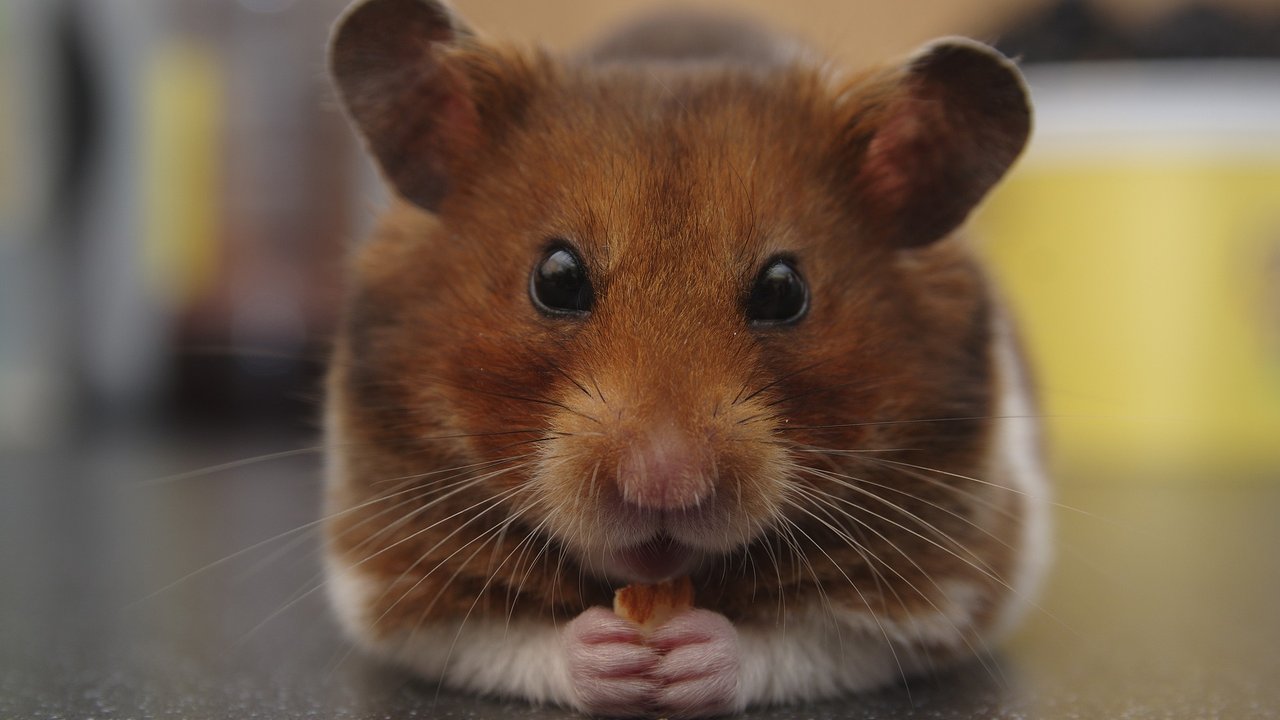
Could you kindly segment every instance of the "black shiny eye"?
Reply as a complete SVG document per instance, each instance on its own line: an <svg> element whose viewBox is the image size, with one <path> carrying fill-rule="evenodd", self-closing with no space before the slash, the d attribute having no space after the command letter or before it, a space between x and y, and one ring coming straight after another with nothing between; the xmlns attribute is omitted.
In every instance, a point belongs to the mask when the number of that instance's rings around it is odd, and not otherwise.
<svg viewBox="0 0 1280 720"><path fill-rule="evenodd" d="M529 292L534 305L545 313L555 315L587 315L594 305L594 294L583 263L571 249L562 245L554 245L548 249L533 270L530 280Z"/></svg>
<svg viewBox="0 0 1280 720"><path fill-rule="evenodd" d="M809 293L806 284L789 259L774 259L761 270L751 290L746 307L748 319L755 325L777 325L798 322L808 310Z"/></svg>

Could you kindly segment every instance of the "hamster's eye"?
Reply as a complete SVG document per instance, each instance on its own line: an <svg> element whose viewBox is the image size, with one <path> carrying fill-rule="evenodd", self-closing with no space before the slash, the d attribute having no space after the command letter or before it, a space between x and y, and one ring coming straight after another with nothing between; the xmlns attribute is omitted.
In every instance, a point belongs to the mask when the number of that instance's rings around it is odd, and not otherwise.
<svg viewBox="0 0 1280 720"><path fill-rule="evenodd" d="M575 252L564 245L554 245L547 250L533 270L530 280L529 292L533 303L541 312L553 315L585 315L591 312L594 302L594 293L584 265Z"/></svg>
<svg viewBox="0 0 1280 720"><path fill-rule="evenodd" d="M747 301L747 317L755 325L778 325L795 323L803 317L808 308L809 295L806 284L789 259L777 258L768 263L757 276Z"/></svg>

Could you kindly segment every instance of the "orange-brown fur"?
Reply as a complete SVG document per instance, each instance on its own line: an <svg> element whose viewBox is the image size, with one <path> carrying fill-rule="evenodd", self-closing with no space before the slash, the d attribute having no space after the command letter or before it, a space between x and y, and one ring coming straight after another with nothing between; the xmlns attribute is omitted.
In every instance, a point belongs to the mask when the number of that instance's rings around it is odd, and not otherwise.
<svg viewBox="0 0 1280 720"><path fill-rule="evenodd" d="M983 276L958 237L906 252L881 238L883 228L853 200L864 143L854 141L885 98L894 72L868 73L838 88L824 71L803 66L744 74L708 67L696 72L555 62L539 55L486 49L462 52L476 85L488 143L455 160L453 182L434 216L404 202L395 203L352 262L350 299L328 387L348 468L329 496L334 512L368 502L414 475L534 452L555 454L561 464L550 481L528 466L441 502L388 534L385 527L413 509L402 494L335 517L328 525L330 549L388 586L369 614L376 634L407 630L436 619L509 612L568 618L607 599L613 588L582 566L565 541L574 532L589 533L593 502L619 490L614 477L632 438L654 422L669 422L704 446L703 473L731 510L771 527L747 545L709 561L694 574L700 604L738 621L768 621L786 604L820 597L898 619L929 610L938 597L934 580L960 578L999 597L1010 566L1014 497L960 479L839 455L796 452L807 446L843 451L885 451L871 456L982 477L992 397L990 301ZM527 275L548 238L572 239L592 272L599 308L585 324L541 316L529 305ZM742 320L740 304L762 262L781 250L799 256L813 296L809 316L794 328L753 329ZM780 499L794 482L843 498L862 527L841 520L842 529L866 547L861 554L822 525L831 516L798 512ZM519 543L547 516L544 504L533 507L503 535L481 538L531 497L539 492L582 522L544 526L525 553ZM903 512L808 473L793 473L786 463L848 473ZM771 520L779 512L800 526L803 558L789 550ZM467 508L520 485L529 488L475 520ZM978 528L973 494L1007 512Z"/></svg>

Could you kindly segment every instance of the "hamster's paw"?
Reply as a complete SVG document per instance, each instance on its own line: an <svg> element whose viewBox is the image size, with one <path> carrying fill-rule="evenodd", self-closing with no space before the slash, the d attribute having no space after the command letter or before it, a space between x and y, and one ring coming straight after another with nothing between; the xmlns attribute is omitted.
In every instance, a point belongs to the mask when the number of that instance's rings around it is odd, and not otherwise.
<svg viewBox="0 0 1280 720"><path fill-rule="evenodd" d="M657 710L661 715L676 718L699 718L733 713L742 709L739 700L740 674L740 654L737 630L727 618L710 610L694 609L677 615L654 632L648 639L648 644L662 654L651 674L660 683L657 692Z"/></svg>
<svg viewBox="0 0 1280 720"><path fill-rule="evenodd" d="M567 625L563 635L570 673L578 709L593 716L620 717L651 716L660 687L654 675L660 659L658 651L646 645L638 626L606 609L597 607L586 610Z"/></svg>

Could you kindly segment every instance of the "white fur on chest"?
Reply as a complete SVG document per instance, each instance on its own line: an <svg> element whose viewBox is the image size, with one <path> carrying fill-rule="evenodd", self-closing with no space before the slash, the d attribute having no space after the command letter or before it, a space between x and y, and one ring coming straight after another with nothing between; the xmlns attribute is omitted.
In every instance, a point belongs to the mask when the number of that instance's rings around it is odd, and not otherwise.
<svg viewBox="0 0 1280 720"><path fill-rule="evenodd" d="M1052 529L1050 488L1042 457L1038 409L1029 394L1027 373L1018 354L1011 328L1006 323L998 323L993 351L1000 392L996 408L997 417L990 465L993 481L1006 484L1019 497L1018 552L1013 571L1007 580L1010 592L990 634L996 639L1008 633L1034 604L1034 599L1050 566Z"/></svg>

